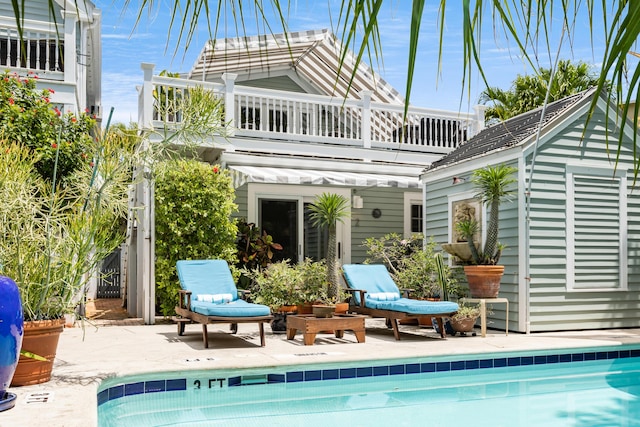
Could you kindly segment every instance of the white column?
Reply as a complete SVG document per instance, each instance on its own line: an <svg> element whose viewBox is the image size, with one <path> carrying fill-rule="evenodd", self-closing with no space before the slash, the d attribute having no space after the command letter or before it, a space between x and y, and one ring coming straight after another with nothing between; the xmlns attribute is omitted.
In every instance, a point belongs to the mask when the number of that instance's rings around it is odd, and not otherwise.
<svg viewBox="0 0 640 427"><path fill-rule="evenodd" d="M362 116L362 130L363 148L371 148L371 103L372 91L368 90L364 90L360 92L362 103L362 109L363 107Z"/></svg>
<svg viewBox="0 0 640 427"><path fill-rule="evenodd" d="M143 84L139 98L139 103L143 104L138 106L138 110L139 114L138 121L139 128L146 129L152 129L153 109L153 86L152 81L155 64L147 63L142 63L141 68L143 71Z"/></svg>
<svg viewBox="0 0 640 427"><path fill-rule="evenodd" d="M64 82L73 85L75 98L79 97L79 83L77 80L77 58L76 54L77 50L76 41L76 25L78 20L78 16L74 8L64 11L64 55L63 59L64 63ZM65 103L63 111L70 110L76 113L77 111L77 101L72 104Z"/></svg>
<svg viewBox="0 0 640 427"><path fill-rule="evenodd" d="M474 125L475 130L474 134L476 134L485 128L485 111L487 107L483 105L477 105L475 106L474 107L476 124ZM469 137L472 136L471 134Z"/></svg>
<svg viewBox="0 0 640 427"><path fill-rule="evenodd" d="M233 136L237 127L235 117L235 106L234 93L235 81L239 75L231 73L225 73L221 76L225 84L225 121L231 125L229 129L229 136Z"/></svg>

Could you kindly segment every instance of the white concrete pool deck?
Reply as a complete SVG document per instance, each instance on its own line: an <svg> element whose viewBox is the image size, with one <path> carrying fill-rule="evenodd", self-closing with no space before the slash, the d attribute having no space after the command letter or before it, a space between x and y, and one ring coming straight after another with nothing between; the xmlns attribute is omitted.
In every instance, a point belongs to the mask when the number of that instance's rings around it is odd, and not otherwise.
<svg viewBox="0 0 640 427"><path fill-rule="evenodd" d="M458 336L441 339L433 330L414 326L401 326L401 341L395 341L392 332L385 328L382 320L367 319L366 343L357 343L353 333L347 332L342 340L328 334L319 334L314 346L304 346L300 332L291 342L282 334L273 334L266 325L266 347L259 347L258 327L254 324L241 324L237 335L226 334L227 325L209 325L210 348L203 349L200 325L187 325L184 337L178 337L175 324L165 322L149 326L133 324L129 321L117 325L99 324L65 329L61 337L51 382L45 384L23 387L13 387L8 390L18 396L15 408L0 413L0 427L42 426L55 427L89 427L97 425L97 391L101 381L110 377L151 372L286 365L361 360L386 359L426 356L505 352L511 351L621 345L628 343L640 343L640 329L631 329L525 334L511 333L506 337L503 331L489 330L486 337L476 336Z"/></svg>

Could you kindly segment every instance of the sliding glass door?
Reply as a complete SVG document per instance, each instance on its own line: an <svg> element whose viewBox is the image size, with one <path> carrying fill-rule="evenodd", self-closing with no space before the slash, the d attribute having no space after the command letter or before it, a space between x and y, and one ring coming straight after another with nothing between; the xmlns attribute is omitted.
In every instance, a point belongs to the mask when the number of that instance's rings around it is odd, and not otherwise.
<svg viewBox="0 0 640 427"><path fill-rule="evenodd" d="M282 251L276 251L274 259L278 260L289 259L293 262L303 261L307 257L317 261L325 258L327 253L328 231L324 228L319 228L312 225L309 208L315 196L313 195L262 194L256 190L255 198L256 204L256 222L260 228L272 236L274 241L284 246ZM343 241L348 241L349 235L347 227L339 223L337 229L339 262L345 263L345 255L350 256L344 250Z"/></svg>

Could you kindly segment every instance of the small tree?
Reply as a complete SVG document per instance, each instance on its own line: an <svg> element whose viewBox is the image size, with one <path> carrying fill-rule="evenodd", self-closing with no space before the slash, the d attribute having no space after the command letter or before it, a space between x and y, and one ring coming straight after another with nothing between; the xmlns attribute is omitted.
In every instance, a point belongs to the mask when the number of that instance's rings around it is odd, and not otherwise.
<svg viewBox="0 0 640 427"><path fill-rule="evenodd" d="M335 301L339 295L340 287L336 246L336 231L338 221L343 222L344 219L348 217L350 212L347 198L341 195L330 193L323 193L316 197L309 208L311 212L310 217L313 226L323 227L327 227L328 231L327 266L327 280L328 284L327 295L328 298Z"/></svg>

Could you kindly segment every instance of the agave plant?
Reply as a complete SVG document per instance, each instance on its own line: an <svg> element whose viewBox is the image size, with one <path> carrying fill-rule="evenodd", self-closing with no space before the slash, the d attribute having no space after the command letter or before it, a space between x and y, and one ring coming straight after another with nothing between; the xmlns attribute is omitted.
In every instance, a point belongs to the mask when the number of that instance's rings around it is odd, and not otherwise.
<svg viewBox="0 0 640 427"><path fill-rule="evenodd" d="M475 170L472 175L472 182L477 192L474 197L480 200L489 207L489 216L485 244L483 250L479 251L472 237L477 233L479 226L476 220L472 219L458 222L455 226L457 232L467 240L472 256L472 263L478 265L494 265L498 263L504 246L498 242L499 210L500 203L511 199L515 191L507 188L517 180L512 176L517 170L513 167L502 164Z"/></svg>
<svg viewBox="0 0 640 427"><path fill-rule="evenodd" d="M348 200L344 196L332 193L323 193L316 197L309 208L311 212L310 217L313 226L328 227L328 246L326 263L327 265L327 278L328 284L327 297L335 302L338 298L340 292L336 246L336 229L338 221L342 222L349 214Z"/></svg>

